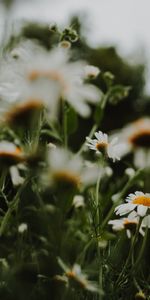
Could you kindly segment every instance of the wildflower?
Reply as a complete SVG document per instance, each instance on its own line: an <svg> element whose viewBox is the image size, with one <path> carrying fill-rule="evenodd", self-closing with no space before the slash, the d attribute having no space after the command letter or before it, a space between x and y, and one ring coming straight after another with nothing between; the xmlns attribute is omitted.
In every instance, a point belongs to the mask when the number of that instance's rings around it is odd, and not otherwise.
<svg viewBox="0 0 150 300"><path fill-rule="evenodd" d="M48 179L49 184L57 183L58 184L62 183L66 185L72 186L76 188L81 188L79 187L91 185L97 180L98 168L94 165L95 166L89 168L85 166L83 161L81 157L75 156L67 150L59 148L50 149L48 155L48 162L49 166Z"/></svg>
<svg viewBox="0 0 150 300"><path fill-rule="evenodd" d="M120 149L120 153L121 157L129 153L129 152L133 152L134 154L134 160L135 166L140 167L142 167L149 166L150 162L150 118L147 117L143 117L131 123L124 127L121 131L116 133L123 145L124 146Z"/></svg>
<svg viewBox="0 0 150 300"><path fill-rule="evenodd" d="M58 261L60 265L64 272L64 275L67 279L69 284L70 283L76 283L79 287L87 290L93 292L99 292L98 288L96 284L92 282L87 279L87 275L82 272L80 265L75 263L72 268L69 268L59 257Z"/></svg>
<svg viewBox="0 0 150 300"><path fill-rule="evenodd" d="M85 205L84 201L84 197L81 195L75 195L73 199L73 206L76 208L84 207Z"/></svg>
<svg viewBox="0 0 150 300"><path fill-rule="evenodd" d="M107 223L110 225L112 225L112 229L115 231L121 231L125 229L127 233L128 238L132 237L131 236L131 231L135 231L135 229L139 221L139 217L137 215L135 211L131 212L128 216L129 217L118 219L111 220Z"/></svg>
<svg viewBox="0 0 150 300"><path fill-rule="evenodd" d="M85 77L90 79L94 79L95 78L99 75L100 71L101 70L97 67L90 65L86 65L84 69L85 71Z"/></svg>
<svg viewBox="0 0 150 300"><path fill-rule="evenodd" d="M10 142L6 141L0 141L0 163L3 165L14 165L19 163L23 161L24 159L23 154L20 148L14 144Z"/></svg>
<svg viewBox="0 0 150 300"><path fill-rule="evenodd" d="M26 231L27 231L28 227L29 226L25 223L21 223L18 227L18 232L22 234L23 233Z"/></svg>
<svg viewBox="0 0 150 300"><path fill-rule="evenodd" d="M137 214L142 217L145 216L150 206L150 193L145 193L138 191L137 191L133 194L129 194L129 195L126 199L126 201L129 203L122 204L116 207L115 211L117 215L123 215L128 213L136 209L137 209Z"/></svg>
<svg viewBox="0 0 150 300"><path fill-rule="evenodd" d="M130 178L132 178L135 174L135 170L132 168L128 168L125 170L125 174Z"/></svg>
<svg viewBox="0 0 150 300"><path fill-rule="evenodd" d="M26 125L30 123L30 121L33 121L34 114L41 111L43 107L43 104L41 100L37 99L29 99L28 101L21 103L15 103L15 104L10 106L9 110L7 111L6 112L3 117L4 117L5 122L9 124L10 125Z"/></svg>
<svg viewBox="0 0 150 300"><path fill-rule="evenodd" d="M108 135L99 131L100 132L95 132L95 135L96 139L92 139L88 137L86 137L87 142L86 145L92 150L96 151L97 155L98 154L102 153L105 154L114 161L120 159L119 154L120 145L118 144L117 143L117 138L114 138L110 143L108 140Z"/></svg>
<svg viewBox="0 0 150 300"><path fill-rule="evenodd" d="M31 55L26 59L19 61L9 63L5 62L5 69L3 65L3 75L0 79L0 95L3 101L12 104L20 102L26 103L31 99L40 101L45 105L52 119L56 117L60 107L60 98L67 102L83 117L88 117L90 113L90 108L88 103L98 103L101 97L101 93L99 89L93 85L84 83L84 72L82 71L85 63L81 61L75 62L69 62L69 52L66 50L58 48L54 49L50 52L45 51L39 47L39 51L31 51Z"/></svg>
<svg viewBox="0 0 150 300"><path fill-rule="evenodd" d="M93 283L91 282L87 279L87 275L83 273L82 272L80 265L76 264L74 264L72 269L68 269L65 274L68 279L72 281L74 281L82 288L92 292L96 292L98 291L98 287Z"/></svg>

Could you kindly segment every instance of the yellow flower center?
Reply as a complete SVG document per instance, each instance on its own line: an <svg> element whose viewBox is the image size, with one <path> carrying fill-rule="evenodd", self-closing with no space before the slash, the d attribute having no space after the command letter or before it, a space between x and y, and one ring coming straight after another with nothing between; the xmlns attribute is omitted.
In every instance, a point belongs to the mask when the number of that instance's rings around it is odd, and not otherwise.
<svg viewBox="0 0 150 300"><path fill-rule="evenodd" d="M66 185L70 185L77 188L79 187L81 183L81 179L80 179L79 175L75 174L65 170L66 171L59 171L55 173L53 177L54 177L54 179L58 184L61 183Z"/></svg>
<svg viewBox="0 0 150 300"><path fill-rule="evenodd" d="M150 146L150 129L144 129L140 130L139 128L139 131L131 136L130 138L129 136L129 141L132 145L136 147L140 147L149 148Z"/></svg>
<svg viewBox="0 0 150 300"><path fill-rule="evenodd" d="M96 149L104 154L106 153L106 151L108 144L104 142L98 142L96 145Z"/></svg>
<svg viewBox="0 0 150 300"><path fill-rule="evenodd" d="M137 222L138 221L134 220L125 219L124 221L124 225L135 224L137 224Z"/></svg>
<svg viewBox="0 0 150 300"><path fill-rule="evenodd" d="M87 283L88 283L86 279L82 278L79 277L75 272L71 270L71 271L66 272L66 276L71 279L76 281L80 286L80 287L85 289L87 287Z"/></svg>
<svg viewBox="0 0 150 300"><path fill-rule="evenodd" d="M131 230L135 229L138 222L136 220L132 220L126 219L124 221L124 225L125 229L127 229Z"/></svg>
<svg viewBox="0 0 150 300"><path fill-rule="evenodd" d="M65 81L63 76L62 75L62 74L57 71L54 70L50 71L44 71L34 70L28 75L28 79L31 81L34 81L39 79L42 78L59 82L65 92L66 89L68 89L68 86Z"/></svg>
<svg viewBox="0 0 150 300"><path fill-rule="evenodd" d="M17 148L13 151L12 152L3 150L1 151L0 152L0 162L4 165L8 165L6 164L11 165L16 164L21 162L24 161L25 158L24 157L22 154L22 152L20 148L19 147L15 147Z"/></svg>
<svg viewBox="0 0 150 300"><path fill-rule="evenodd" d="M29 99L28 101L21 103L12 107L12 109L5 114L5 121L9 124L13 124L17 123L18 124L26 123L30 120L28 119L33 116L33 112L34 113L41 110L43 106L43 104L42 100L38 99Z"/></svg>
<svg viewBox="0 0 150 300"><path fill-rule="evenodd" d="M59 73L55 71L42 71L34 70L28 75L28 79L32 81L39 79L40 77L44 77L48 79L55 80L60 80L61 77Z"/></svg>
<svg viewBox="0 0 150 300"><path fill-rule="evenodd" d="M150 207L150 197L143 196L139 196L135 198L132 202L134 204L142 205Z"/></svg>

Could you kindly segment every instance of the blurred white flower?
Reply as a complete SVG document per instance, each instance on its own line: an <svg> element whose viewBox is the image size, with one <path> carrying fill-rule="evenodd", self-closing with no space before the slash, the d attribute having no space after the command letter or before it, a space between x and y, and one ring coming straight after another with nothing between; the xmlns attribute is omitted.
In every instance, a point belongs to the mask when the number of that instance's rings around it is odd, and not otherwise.
<svg viewBox="0 0 150 300"><path fill-rule="evenodd" d="M74 281L79 284L80 287L89 291L94 292L98 292L98 287L95 283L90 281L87 279L87 275L84 273L83 273L79 264L74 264L72 268L73 269L67 269L65 273L65 276L70 280Z"/></svg>
<svg viewBox="0 0 150 300"><path fill-rule="evenodd" d="M10 142L3 140L4 141L0 141L0 163L6 165L4 164L10 165L14 165L19 163L23 161L24 159L23 153L21 149L17 146L11 142Z"/></svg>
<svg viewBox="0 0 150 300"><path fill-rule="evenodd" d="M128 168L125 170L125 174L130 178L134 176L135 174L135 170L132 168Z"/></svg>
<svg viewBox="0 0 150 300"><path fill-rule="evenodd" d="M27 232L28 226L26 223L21 223L18 227L18 232L21 234L25 232L26 230Z"/></svg>
<svg viewBox="0 0 150 300"><path fill-rule="evenodd" d="M142 217L146 215L148 210L150 207L150 193L144 193L140 191L136 191L134 194L130 193L126 199L126 201L129 203L122 204L120 205L115 208L115 211L117 215L123 215L128 213L136 209L137 209L137 214Z"/></svg>
<svg viewBox="0 0 150 300"><path fill-rule="evenodd" d="M94 184L96 182L98 174L98 168L94 165L93 167L89 167L85 165L83 160L81 157L73 155L72 153L65 149L59 148L55 148L57 149L53 149L49 150L48 156L48 160L49 168L47 179L49 184L58 183L68 184L77 188L84 187Z"/></svg>
<svg viewBox="0 0 150 300"><path fill-rule="evenodd" d="M90 78L88 79L93 79L97 77L99 75L100 71L100 69L99 68L92 65L86 65L84 69L85 71L85 77Z"/></svg>
<svg viewBox="0 0 150 300"><path fill-rule="evenodd" d="M133 152L134 154L134 162L136 167L149 167L150 165L150 118L148 117L143 117L125 126L120 132L116 132L112 137L118 136L122 144L122 148L120 149L120 153L121 157L129 153L129 152Z"/></svg>
<svg viewBox="0 0 150 300"><path fill-rule="evenodd" d="M85 206L84 197L81 195L75 195L73 199L73 206L76 208L84 207Z"/></svg>
<svg viewBox="0 0 150 300"><path fill-rule="evenodd" d="M39 47L39 51L30 51L30 54L28 58L17 61L11 60L8 64L7 62L3 64L3 74L0 78L0 95L1 99L8 103L21 102L36 101L43 102L49 111L51 118L53 118L57 116L60 106L60 99L68 102L82 117L88 117L91 111L88 103L96 103L100 101L101 97L101 93L99 89L93 85L84 83L84 74L83 70L85 63L81 61L73 62L69 61L70 57L69 52L65 49L56 48L49 52Z"/></svg>
<svg viewBox="0 0 150 300"><path fill-rule="evenodd" d="M95 132L95 135L96 139L92 139L88 137L86 137L87 142L86 145L92 150L96 151L97 154L103 153L105 154L114 161L116 160L120 160L119 152L120 148L120 144L116 143L118 142L118 139L116 138L112 139L109 143L108 139L108 135L99 131L100 132Z"/></svg>

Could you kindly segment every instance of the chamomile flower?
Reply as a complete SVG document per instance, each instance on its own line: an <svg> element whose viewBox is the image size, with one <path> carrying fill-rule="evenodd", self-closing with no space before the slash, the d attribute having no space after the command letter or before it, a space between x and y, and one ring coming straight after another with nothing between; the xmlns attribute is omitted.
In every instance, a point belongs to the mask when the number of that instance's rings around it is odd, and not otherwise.
<svg viewBox="0 0 150 300"><path fill-rule="evenodd" d="M0 141L0 161L1 165L8 165L8 166L17 164L23 161L24 161L24 156L22 150L17 146L14 143L6 141Z"/></svg>
<svg viewBox="0 0 150 300"><path fill-rule="evenodd" d="M72 268L73 269L68 269L65 274L67 278L71 281L74 281L75 282L82 288L92 292L98 292L98 288L95 284L91 282L87 279L87 275L83 273L79 264L74 264Z"/></svg>
<svg viewBox="0 0 150 300"><path fill-rule="evenodd" d="M86 145L92 150L96 151L97 154L103 153L105 154L114 161L116 160L120 160L119 153L120 145L117 143L118 139L116 138L110 141L108 140L108 136L107 134L100 131L96 132L95 131L95 135L96 139L92 139L88 137L86 137L87 142Z"/></svg>
<svg viewBox="0 0 150 300"><path fill-rule="evenodd" d="M95 283L88 280L87 274L83 273L83 272L80 265L76 263L71 267L68 267L59 257L58 261L61 268L63 269L64 273L64 278L68 279L67 280L67 283L73 285L75 284L76 286L89 291L92 292L99 292L98 286Z"/></svg>
<svg viewBox="0 0 150 300"><path fill-rule="evenodd" d="M73 206L76 208L80 208L85 206L85 204L84 197L81 195L75 195L73 199Z"/></svg>
<svg viewBox="0 0 150 300"><path fill-rule="evenodd" d="M48 157L48 162L49 168L47 176L46 174L48 184L63 184L63 186L71 186L79 189L83 186L85 187L89 185L91 185L96 182L98 174L98 170L97 166L89 167L85 166L84 162L81 157L74 156L74 155L67 150L62 148L55 148L57 149L53 149L49 150Z"/></svg>
<svg viewBox="0 0 150 300"><path fill-rule="evenodd" d="M25 223L21 223L18 227L18 231L21 235L22 234L27 231L28 227L29 226Z"/></svg>
<svg viewBox="0 0 150 300"><path fill-rule="evenodd" d="M49 115L53 118L57 116L60 106L60 99L67 102L83 117L88 117L91 111L88 103L98 103L101 97L101 93L99 89L93 85L84 83L84 74L83 70L85 63L81 61L75 62L70 62L70 56L68 51L63 49L58 48L54 49L49 52L39 47L39 52L32 53L27 59L22 59L21 61L14 63L14 60L11 67L6 66L6 71L3 67L3 72L2 81L0 77L0 93L1 99L9 103L21 101L25 103L31 99L35 101L39 101L43 103L49 111ZM14 78L11 83L10 78Z"/></svg>
<svg viewBox="0 0 150 300"><path fill-rule="evenodd" d="M100 71L100 69L99 68L92 65L86 65L84 69L85 71L85 77L90 78L88 79L93 79L97 77L99 75Z"/></svg>
<svg viewBox="0 0 150 300"><path fill-rule="evenodd" d="M139 217L135 211L131 212L128 216L128 217L117 219L111 220L107 223L110 225L112 225L112 229L115 231L119 231L126 230L126 232L129 239L131 236L131 232L134 231L135 231L135 229L139 221Z"/></svg>
<svg viewBox="0 0 150 300"><path fill-rule="evenodd" d="M122 215L120 216L127 214L132 211L135 210L136 210L138 215L142 217L146 215L148 210L150 207L150 193L144 193L140 191L137 191L134 193L129 194L127 198L126 197L126 202L128 202L129 203L122 204L116 207L115 211L117 215Z"/></svg>
<svg viewBox="0 0 150 300"><path fill-rule="evenodd" d="M146 117L143 117L125 126L121 131L116 133L117 134L112 137L118 136L123 146L120 150L120 153L121 157L129 153L129 152L133 152L134 154L134 160L135 166L140 167L150 166L150 118Z"/></svg>

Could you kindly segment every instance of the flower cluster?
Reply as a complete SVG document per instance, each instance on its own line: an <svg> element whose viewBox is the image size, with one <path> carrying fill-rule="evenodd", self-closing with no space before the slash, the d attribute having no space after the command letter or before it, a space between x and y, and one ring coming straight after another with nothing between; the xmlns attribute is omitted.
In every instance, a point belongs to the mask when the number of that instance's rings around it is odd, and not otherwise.
<svg viewBox="0 0 150 300"><path fill-rule="evenodd" d="M127 233L129 237L131 236L130 231L132 228L140 222L140 218L142 218L141 224L139 228L139 232L143 235L144 235L143 228L150 228L150 216L149 212L150 204L150 193L144 193L140 191L136 191L135 193L129 194L126 200L127 203L119 205L115 209L116 216L117 215L123 216L129 213L130 214L126 217L119 219L114 220L110 220L109 223L112 227L114 230L119 231L123 229L127 229Z"/></svg>

